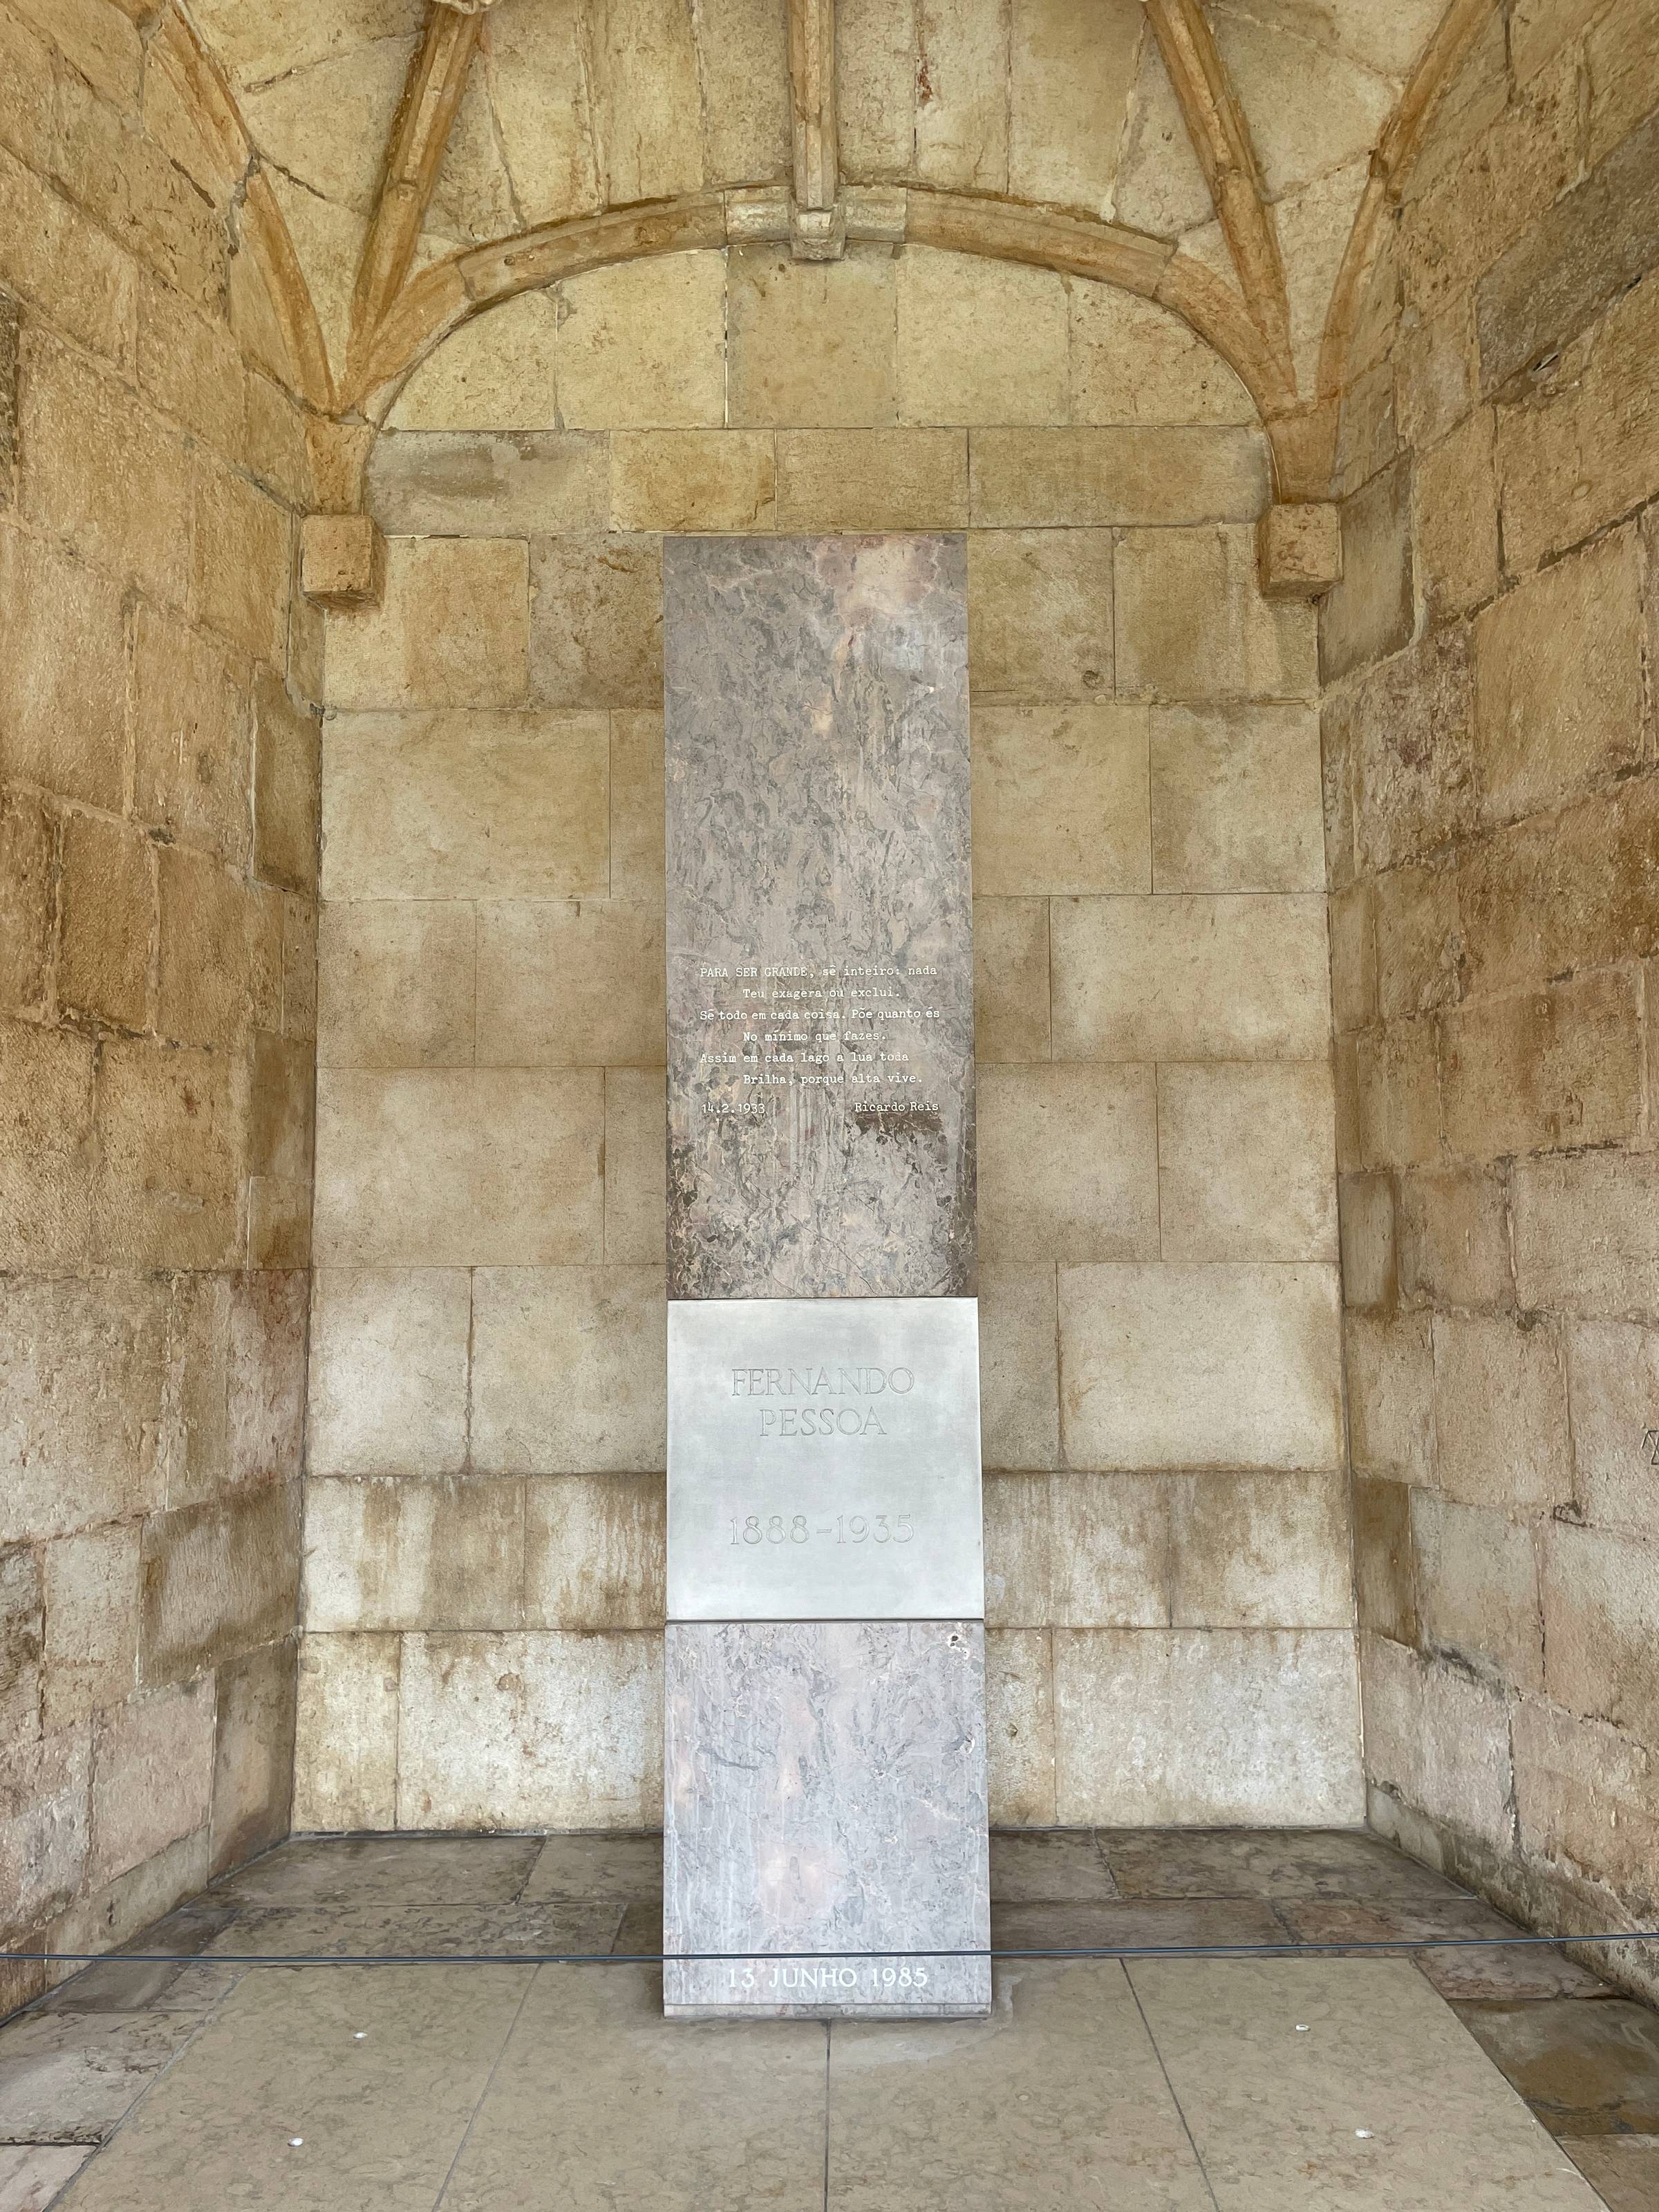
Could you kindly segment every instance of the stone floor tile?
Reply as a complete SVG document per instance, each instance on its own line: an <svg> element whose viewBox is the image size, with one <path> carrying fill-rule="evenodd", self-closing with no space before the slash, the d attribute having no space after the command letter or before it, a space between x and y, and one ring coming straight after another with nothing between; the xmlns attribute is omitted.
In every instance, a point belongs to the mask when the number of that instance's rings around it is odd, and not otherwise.
<svg viewBox="0 0 1659 2212"><path fill-rule="evenodd" d="M102 2140L203 2025L201 2015L186 2012L103 2014L33 2012L0 2029L0 2143L86 2143Z"/></svg>
<svg viewBox="0 0 1659 2212"><path fill-rule="evenodd" d="M420 1958L550 1953L609 1954L624 1907L615 1900L584 1905L558 1902L491 1905L401 1908L383 1904L311 1909L251 1907L213 1942L213 1952L246 1956Z"/></svg>
<svg viewBox="0 0 1659 2212"><path fill-rule="evenodd" d="M549 1836L520 1893L525 1901L556 1899L584 1901L617 1898L629 1899L660 1898L663 1881L663 1840L661 1835L571 1835Z"/></svg>
<svg viewBox="0 0 1659 2212"><path fill-rule="evenodd" d="M283 1844L212 1887L210 1901L289 1905L358 1904L374 1899L406 1906L507 1903L519 1896L544 1847L539 1836L368 1836L298 1838Z"/></svg>
<svg viewBox="0 0 1659 2212"><path fill-rule="evenodd" d="M234 1922L235 1911L199 1909L171 1912L110 1956L86 1967L59 1986L38 2008L44 2013L133 2013L154 2010L202 2012L211 2011L234 1987L241 1969L213 1964L123 1963L122 1952L198 1954Z"/></svg>
<svg viewBox="0 0 1659 2212"><path fill-rule="evenodd" d="M1626 1999L1587 2003L1563 1997L1537 2002L1458 2005L1458 2016L1547 2127L1558 2136L1585 2136L1619 2132L1659 2134L1659 2014Z"/></svg>
<svg viewBox="0 0 1659 2212"><path fill-rule="evenodd" d="M33 2146L0 2147L0 2212L45 2212L91 2153L87 2145L41 2147Z"/></svg>
<svg viewBox="0 0 1659 2212"><path fill-rule="evenodd" d="M533 1968L434 1968L253 1972L116 2136L76 2179L64 2207L70 2212L430 2212L527 1990Z"/></svg>
<svg viewBox="0 0 1659 2212"><path fill-rule="evenodd" d="M1357 1830L1255 1830L1156 1831L1102 1830L1101 1845L1124 1896L1382 1897L1461 1895L1455 1886L1379 1838Z"/></svg>
<svg viewBox="0 0 1659 2212"><path fill-rule="evenodd" d="M647 1967L550 1968L540 1970L442 2197L442 2212L820 2212L823 2189L825 2027L815 2021L672 2024L663 2020L660 1974Z"/></svg>
<svg viewBox="0 0 1659 2212"><path fill-rule="evenodd" d="M1609 2212L1653 2212L1659 2204L1659 2136L1621 2136L1562 2140L1559 2148L1571 2156L1599 2193Z"/></svg>
<svg viewBox="0 0 1659 2212"><path fill-rule="evenodd" d="M1131 1948L1288 1944L1290 1938L1272 1907L1261 1899L1128 1899L1098 1903L993 1905L992 1938L993 1950L1105 1946Z"/></svg>
<svg viewBox="0 0 1659 2212"><path fill-rule="evenodd" d="M993 1904L1109 1900L1118 1894L1115 1882L1091 1831L1038 1831L993 1832L990 1841L990 1882Z"/></svg>
<svg viewBox="0 0 1659 2212"><path fill-rule="evenodd" d="M1532 2001L1557 1997L1594 2000L1613 1996L1613 1988L1573 1959L1571 1952L1538 1944L1506 1948L1474 1947L1461 1949L1419 1951L1414 1962L1436 1990L1449 2001Z"/></svg>
<svg viewBox="0 0 1659 2212"><path fill-rule="evenodd" d="M1468 1945L1469 1938L1521 1936L1528 1932L1476 1898L1408 1899L1367 1903L1323 1899L1280 1901L1279 1916L1300 1942L1334 1948L1394 1944L1411 1954L1431 1983L1447 1999L1540 1998L1559 1996L1595 1997L1612 1994L1607 1984L1565 1952L1538 1944L1417 1950L1418 1944L1442 1941Z"/></svg>
<svg viewBox="0 0 1659 2212"><path fill-rule="evenodd" d="M622 1920L611 1943L612 1953L658 1957L663 1949L664 1923L661 1900L649 1902L637 1901L624 1906Z"/></svg>
<svg viewBox="0 0 1659 2212"><path fill-rule="evenodd" d="M1063 2212L1101 2205L1116 2212L1206 2212L1212 2203L1120 1964L1107 1962L1031 1962L998 1968L989 2020L950 2023L836 2023L830 2032L829 2212Z"/></svg>
<svg viewBox="0 0 1659 2212"><path fill-rule="evenodd" d="M1275 1960L1131 1961L1127 1971L1221 2212L1598 2212L1593 2192L1461 2029L1457 2017L1407 1960L1306 1958Z"/></svg>

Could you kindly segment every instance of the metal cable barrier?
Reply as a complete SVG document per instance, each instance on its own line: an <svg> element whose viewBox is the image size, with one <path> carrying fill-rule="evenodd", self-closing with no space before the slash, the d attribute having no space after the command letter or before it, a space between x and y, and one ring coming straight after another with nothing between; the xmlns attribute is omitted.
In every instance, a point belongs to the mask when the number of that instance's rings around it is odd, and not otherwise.
<svg viewBox="0 0 1659 2212"><path fill-rule="evenodd" d="M442 1966L600 1966L854 1960L1109 1960L1173 1958L1321 1957L1372 1954L1395 1955L1425 1950L1489 1949L1659 1942L1659 1929L1639 1929L1573 1936L1527 1935L1265 1943L986 1947L959 1949L731 1952L635 1952L516 1951L343 1954L109 1950L94 1953L0 1949L0 1962L118 1966L164 1965L288 1968Z"/></svg>

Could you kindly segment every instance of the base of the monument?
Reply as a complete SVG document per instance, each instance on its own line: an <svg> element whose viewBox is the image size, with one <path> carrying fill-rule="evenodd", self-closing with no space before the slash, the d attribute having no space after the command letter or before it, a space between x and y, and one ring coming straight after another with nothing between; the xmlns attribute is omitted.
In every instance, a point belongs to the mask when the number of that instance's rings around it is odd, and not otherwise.
<svg viewBox="0 0 1659 2212"><path fill-rule="evenodd" d="M990 2007L988 1867L984 1715L984 1636L978 1620L673 1623L667 1628L665 1860L665 2007L669 2017L945 2018L982 2015Z"/></svg>

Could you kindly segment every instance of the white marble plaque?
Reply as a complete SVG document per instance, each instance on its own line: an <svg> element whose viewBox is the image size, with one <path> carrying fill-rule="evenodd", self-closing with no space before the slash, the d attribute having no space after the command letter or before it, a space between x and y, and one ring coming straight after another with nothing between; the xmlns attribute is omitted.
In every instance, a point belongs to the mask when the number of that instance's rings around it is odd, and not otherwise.
<svg viewBox="0 0 1659 2212"><path fill-rule="evenodd" d="M984 2013L990 1997L983 1627L977 1620L671 1624L665 1650L665 2005L670 2016L953 2017Z"/></svg>
<svg viewBox="0 0 1659 2212"><path fill-rule="evenodd" d="M970 1298L672 1301L668 1312L668 1614L675 1620L938 1620L978 1616L983 1610L976 1300Z"/></svg>

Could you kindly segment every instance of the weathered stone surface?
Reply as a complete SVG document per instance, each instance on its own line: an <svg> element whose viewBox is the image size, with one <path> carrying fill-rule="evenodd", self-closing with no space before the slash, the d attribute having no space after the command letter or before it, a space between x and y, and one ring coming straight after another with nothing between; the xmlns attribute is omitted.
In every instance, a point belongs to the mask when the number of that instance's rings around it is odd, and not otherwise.
<svg viewBox="0 0 1659 2212"><path fill-rule="evenodd" d="M1158 1219L1163 1256L1175 1260L1330 1261L1337 1256L1336 1196L1332 1173L1333 1095L1328 1063L1166 1064L1158 1070Z"/></svg>
<svg viewBox="0 0 1659 2212"><path fill-rule="evenodd" d="M398 1707L398 1826L483 1830L577 1827L649 1828L660 1818L661 1640L652 1634L589 1635L542 1631L507 1636L419 1634L404 1638Z"/></svg>
<svg viewBox="0 0 1659 2212"><path fill-rule="evenodd" d="M1368 1778L1397 1792L1431 1817L1504 1850L1510 1838L1512 1783L1506 1701L1502 1692L1462 1669L1435 1664L1382 1636L1369 1633L1361 1638L1361 1674Z"/></svg>
<svg viewBox="0 0 1659 2212"><path fill-rule="evenodd" d="M474 1277L474 1334L471 1429L474 1464L483 1472L542 1474L652 1472L665 1465L664 1290L660 1261L654 1267L478 1267Z"/></svg>
<svg viewBox="0 0 1659 2212"><path fill-rule="evenodd" d="M142 601L135 613L133 690L134 806L141 818L240 866L248 854L248 763L245 702L234 657L218 640Z"/></svg>
<svg viewBox="0 0 1659 2212"><path fill-rule="evenodd" d="M341 709L514 706L526 700L529 611L527 554L523 543L487 539L406 538L388 540L386 584L380 605L330 617L327 674L331 705Z"/></svg>
<svg viewBox="0 0 1659 2212"><path fill-rule="evenodd" d="M307 1634L301 1642L299 1663L293 1820L295 1830L386 1830L395 1826L398 1768L398 1694L402 1638L392 1634L325 1636Z"/></svg>
<svg viewBox="0 0 1659 2212"><path fill-rule="evenodd" d="M996 1824L1052 1826L1055 1816L1052 1680L1048 1632L991 1631L986 1636L986 1728L988 1744L990 1819Z"/></svg>
<svg viewBox="0 0 1659 2212"><path fill-rule="evenodd" d="M1084 704L975 708L973 717L974 879L981 893L1008 896L1149 890L1152 888L1147 805L1148 712L1135 702L1103 700Z"/></svg>
<svg viewBox="0 0 1659 2212"><path fill-rule="evenodd" d="M1145 1060L1314 1058L1327 1048L1328 1000L1324 901L1317 896L1158 896L1056 899L1051 909L1054 1047L1055 1059Z"/></svg>
<svg viewBox="0 0 1659 2212"><path fill-rule="evenodd" d="M319 918L319 1062L325 1067L413 1067L468 1066L473 1061L476 908L463 902L408 900L329 901Z"/></svg>
<svg viewBox="0 0 1659 2212"><path fill-rule="evenodd" d="M464 325L417 368L397 400L388 420L399 433L527 432L544 431L556 421L557 295L550 292L532 291L499 304L482 319Z"/></svg>
<svg viewBox="0 0 1659 2212"><path fill-rule="evenodd" d="M753 1952L750 1962L665 1967L665 2002L672 2017L704 2011L748 2016L975 2014L989 2004L989 1960L881 1958L879 1948L952 1952L989 1945L981 1631L975 1622L675 1624L668 1631L667 1826L665 1875L665 1949ZM810 1953L819 1945L830 1957L763 1963L769 1952ZM769 1844L778 1838L798 1839L774 1869Z"/></svg>
<svg viewBox="0 0 1659 2212"><path fill-rule="evenodd" d="M262 669L256 677L254 747L254 866L260 878L304 892L314 891L318 871L320 762L320 730L313 713L296 707L285 688L269 670Z"/></svg>
<svg viewBox="0 0 1659 2212"><path fill-rule="evenodd" d="M1067 310L1064 284L1056 272L1018 264L952 255L920 246L902 250L896 265L896 352L898 420L918 424L1049 423L1064 419L1067 403Z"/></svg>
<svg viewBox="0 0 1659 2212"><path fill-rule="evenodd" d="M1114 664L1112 626L1112 538L1108 530L975 530L969 537L969 668L971 695L977 708L992 702L1088 698L1112 689Z"/></svg>
<svg viewBox="0 0 1659 2212"><path fill-rule="evenodd" d="M653 536L576 531L556 538L538 537L532 544L531 690L538 703L564 708L657 708L662 698L662 574L660 540Z"/></svg>
<svg viewBox="0 0 1659 2212"><path fill-rule="evenodd" d="M623 532L757 531L771 527L775 498L774 441L769 433L738 430L693 431L616 432L611 441L609 519L613 528Z"/></svg>
<svg viewBox="0 0 1659 2212"><path fill-rule="evenodd" d="M161 602L177 606L185 598L190 545L191 468L182 432L166 423L110 372L62 346L40 327L22 333L19 489L21 509L62 538L93 567L115 580L134 579Z"/></svg>
<svg viewBox="0 0 1659 2212"><path fill-rule="evenodd" d="M1442 620L1467 611L1492 597L1499 583L1498 503L1494 456L1494 423L1491 409L1477 409L1417 460L1414 492L1416 554L1421 593L1433 619Z"/></svg>
<svg viewBox="0 0 1659 2212"><path fill-rule="evenodd" d="M1155 303L1110 285L1082 283L1071 288L1072 404L1073 420L1081 423L1254 424L1255 406L1232 370L1178 316Z"/></svg>
<svg viewBox="0 0 1659 2212"><path fill-rule="evenodd" d="M307 1487L304 1553L307 1631L311 1633L404 1630L512 1630L521 1625L525 1558L523 1485L515 1481L390 1474L353 1480L313 1479Z"/></svg>
<svg viewBox="0 0 1659 2212"><path fill-rule="evenodd" d="M1403 1644L1415 1644L1417 1635L1415 1559L1413 1546L1412 1487L1404 1483L1357 1475L1352 1486L1353 1571L1358 1624Z"/></svg>
<svg viewBox="0 0 1659 2212"><path fill-rule="evenodd" d="M1389 1309L1394 1305L1399 1288L1398 1240L1395 1197L1392 1178L1383 1175L1345 1175L1338 1178L1337 1197L1344 1303L1352 1309Z"/></svg>
<svg viewBox="0 0 1659 2212"><path fill-rule="evenodd" d="M428 1267L572 1263L598 1259L602 1245L603 1076L598 1069L503 1069L396 1071L336 1070L319 1079L316 1240L320 1265Z"/></svg>
<svg viewBox="0 0 1659 2212"><path fill-rule="evenodd" d="M989 428L975 433L970 453L972 520L977 527L1253 524L1267 495L1267 453L1261 434L1243 428L1136 427ZM1238 580L1246 590L1255 574L1252 533L1241 527L1225 533L1193 532L1183 566L1196 582L1213 564L1218 539L1224 536L1231 554L1243 557ZM1145 539L1135 540L1142 555L1152 550Z"/></svg>
<svg viewBox="0 0 1659 2212"><path fill-rule="evenodd" d="M91 1799L92 1844L89 1879L95 1883L111 1881L179 1838L205 1826L210 1814L215 1730L213 1683L209 1680L141 1695L100 1716L95 1730Z"/></svg>
<svg viewBox="0 0 1659 2212"><path fill-rule="evenodd" d="M1477 790L1471 726L1472 702L1466 641L1459 630L1444 629L1388 660L1328 705L1325 711L1326 746L1351 759L1355 782L1357 856L1366 869L1382 869L1419 857L1474 827Z"/></svg>
<svg viewBox="0 0 1659 2212"><path fill-rule="evenodd" d="M1536 1699L1518 1700L1512 1715L1519 1826L1522 1845L1552 1861L1571 1860L1597 1869L1614 1891L1645 1905L1654 1893L1655 1844L1659 1841L1659 1778L1650 1747L1635 1737Z"/></svg>
<svg viewBox="0 0 1659 2212"><path fill-rule="evenodd" d="M1647 1509L1652 1474L1643 1447L1659 1379L1659 1333L1632 1322L1589 1322L1570 1324L1567 1333L1570 1407L1574 1467L1573 1496L1592 1525L1640 1534L1648 1524Z"/></svg>
<svg viewBox="0 0 1659 2212"><path fill-rule="evenodd" d="M1659 1723L1659 1584L1652 1544L1639 1538L1552 1520L1541 1534L1540 1564L1545 1648L1544 1683L1553 1703L1624 1729L1650 1746Z"/></svg>
<svg viewBox="0 0 1659 2212"><path fill-rule="evenodd" d="M1650 275L1615 302L1589 336L1573 345L1520 397L1500 408L1497 422L1506 559L1516 573L1525 574L1548 555L1577 543L1650 497L1659 465L1659 413L1639 365L1650 356L1659 321L1659 275Z"/></svg>
<svg viewBox="0 0 1659 2212"><path fill-rule="evenodd" d="M1170 1624L1177 1628L1350 1628L1353 1613L1346 1480L1336 1473L1208 1474L1155 1478L1156 1487L1170 1491ZM1076 1479L1055 1477L1057 1487Z"/></svg>
<svg viewBox="0 0 1659 2212"><path fill-rule="evenodd" d="M665 1086L663 1071L653 1068L608 1068L605 1076L604 1257L611 1264L660 1267L666 1241L665 1101Z"/></svg>
<svg viewBox="0 0 1659 2212"><path fill-rule="evenodd" d="M265 1482L240 1490L224 1504L193 1505L154 1516L145 1524L142 1554L140 1673L145 1685L185 1680L244 1650L283 1638L294 1626L298 1589L300 1497L295 1483Z"/></svg>
<svg viewBox="0 0 1659 2212"><path fill-rule="evenodd" d="M1387 1020L1413 1016L1455 1001L1462 994L1464 955L1455 867L1432 865L1407 865L1382 872L1371 884L1376 1010Z"/></svg>
<svg viewBox="0 0 1659 2212"><path fill-rule="evenodd" d="M127 825L88 815L71 814L64 821L61 852L58 989L61 1001L71 1008L133 1030L146 1026L152 941L156 928L152 849L147 838Z"/></svg>
<svg viewBox="0 0 1659 2212"><path fill-rule="evenodd" d="M965 556L959 540L671 540L667 573L671 1281L675 1297L881 1295L970 1291L974 1280L971 923L968 876Z"/></svg>
<svg viewBox="0 0 1659 2212"><path fill-rule="evenodd" d="M1512 1298L1512 1279L1504 1189L1496 1177L1480 1172L1413 1172L1401 1178L1399 1219L1400 1283L1402 1296L1411 1300L1476 1308L1507 1304Z"/></svg>
<svg viewBox="0 0 1659 2212"><path fill-rule="evenodd" d="M0 531L0 608L11 646L0 669L0 764L9 775L105 808L120 806L125 676L120 587L42 542L5 528Z"/></svg>
<svg viewBox="0 0 1659 2212"><path fill-rule="evenodd" d="M1318 720L1310 707L1239 705L1202 708L1164 706L1152 709L1151 745L1152 888L1158 892L1313 891L1324 886Z"/></svg>
<svg viewBox="0 0 1659 2212"><path fill-rule="evenodd" d="M661 1627L665 1613L665 1514L664 1479L654 1474L532 1478L525 1485L524 1607L526 1627L594 1632Z"/></svg>
<svg viewBox="0 0 1659 2212"><path fill-rule="evenodd" d="M651 906L604 899L581 902L490 902L478 908L476 950L477 1056L479 1066L660 1065L665 1048L663 917Z"/></svg>
<svg viewBox="0 0 1659 2212"><path fill-rule="evenodd" d="M1382 659L1406 643L1412 635L1414 606L1409 470L1402 461L1373 478L1343 507L1343 574L1324 599L1320 612L1321 672L1328 684Z"/></svg>
<svg viewBox="0 0 1659 2212"><path fill-rule="evenodd" d="M1445 1135L1452 1152L1474 1159L1630 1139L1640 1127L1644 1079L1644 1041L1641 1011L1633 970L1604 969L1522 995L1488 1000L1448 1013L1443 1031L1442 1073Z"/></svg>
<svg viewBox="0 0 1659 2212"><path fill-rule="evenodd" d="M775 451L778 476L776 522L779 531L947 530L965 527L969 520L969 454L966 432L950 429L902 429L870 433L827 429L780 431Z"/></svg>
<svg viewBox="0 0 1659 2212"><path fill-rule="evenodd" d="M1585 1316L1659 1313L1659 1174L1649 1157L1605 1152L1518 1163L1511 1178L1516 1296L1526 1308L1568 1308Z"/></svg>
<svg viewBox="0 0 1659 2212"><path fill-rule="evenodd" d="M853 243L840 261L830 265L793 260L787 249L769 244L736 246L728 256L729 419L734 423L781 427L880 427L896 423L895 265L890 252L878 245Z"/></svg>
<svg viewBox="0 0 1659 2212"><path fill-rule="evenodd" d="M550 532L603 527L610 498L610 442L603 435L555 430L481 433L392 429L377 439L368 465L365 503L388 536L530 537ZM522 298L544 304L535 294Z"/></svg>
<svg viewBox="0 0 1659 2212"><path fill-rule="evenodd" d="M313 1474L399 1474L435 1475L459 1471L466 1446L470 1284L465 1270L322 1269L314 1277L309 1375L310 1468Z"/></svg>
<svg viewBox="0 0 1659 2212"><path fill-rule="evenodd" d="M988 1264L1153 1258L1158 1249L1158 1152L1154 1072L1151 1066L1044 1066L981 1069L979 1080L980 1243Z"/></svg>
<svg viewBox="0 0 1659 2212"><path fill-rule="evenodd" d="M1449 1498L1518 1510L1558 1505L1571 1494L1565 1374L1559 1333L1547 1322L1528 1327L1502 1317L1437 1314L1433 1322L1438 1485ZM1506 1440L1501 1454L1492 1448L1498 1435Z"/></svg>
<svg viewBox="0 0 1659 2212"><path fill-rule="evenodd" d="M1293 1632L1188 1630L1054 1632L1060 1820L1063 1825L1336 1825L1358 1821L1364 1793L1358 1753L1358 1704L1352 1635L1346 1630Z"/></svg>
<svg viewBox="0 0 1659 2212"><path fill-rule="evenodd" d="M1393 1476L1407 1482L1432 1481L1435 1452L1433 1352L1428 1316L1414 1315L1391 1319L1350 1314L1345 1334L1351 1453L1356 1470L1364 1474Z"/></svg>
<svg viewBox="0 0 1659 2212"><path fill-rule="evenodd" d="M0 1246L11 1268L59 1268L85 1258L91 1246L93 1209L86 1171L94 1120L94 1053L89 1038L9 1021L0 1025L0 1097L13 1139L0 1164L0 1188L6 1203L0 1218Z"/></svg>
<svg viewBox="0 0 1659 2212"><path fill-rule="evenodd" d="M264 1645L221 1665L216 1674L216 1729L211 1813L212 1868L216 1873L241 1863L279 1842L289 1832L294 1779L297 1640L289 1638Z"/></svg>
<svg viewBox="0 0 1659 2212"><path fill-rule="evenodd" d="M983 1458L988 1468L1050 1468L1059 1464L1058 1343L1055 1273L1051 1267L1017 1268L993 1263L985 1269L980 1297L981 1419Z"/></svg>
<svg viewBox="0 0 1659 2212"><path fill-rule="evenodd" d="M1646 275L1653 262L1653 231L1659 216L1659 117L1620 141L1583 180L1551 205L1482 276L1475 293L1483 389L1492 391L1571 341L1597 313Z"/></svg>
<svg viewBox="0 0 1659 2212"><path fill-rule="evenodd" d="M41 1717L49 1733L70 1728L103 1707L121 1703L137 1686L139 1633L140 1525L128 1521L58 1539L45 1549L46 1668Z"/></svg>
<svg viewBox="0 0 1659 2212"><path fill-rule="evenodd" d="M88 1280L12 1279L4 1291L4 1458L11 1471L0 1513L0 1541L35 1540L145 1510L161 1502L164 1468L158 1454L165 1375L167 1285L142 1276L118 1276Z"/></svg>
<svg viewBox="0 0 1659 2212"><path fill-rule="evenodd" d="M1498 600L1478 618L1473 634L1476 750L1485 817L1498 822L1539 811L1636 766L1641 757L1640 584L1636 532L1627 528L1552 566Z"/></svg>
<svg viewBox="0 0 1659 2212"><path fill-rule="evenodd" d="M1062 1434L1067 1463L1084 1468L1323 1468L1336 1464L1339 1449L1337 1285L1334 1267L1154 1263L1063 1267L1060 1276Z"/></svg>
<svg viewBox="0 0 1659 2212"><path fill-rule="evenodd" d="M1543 1687L1544 1634L1533 1529L1498 1511L1461 1504L1423 1489L1413 1493L1412 1515L1418 1623L1424 1646L1521 1688L1538 1692Z"/></svg>
<svg viewBox="0 0 1659 2212"><path fill-rule="evenodd" d="M979 898L974 902L974 934L975 964L975 1048L977 1063L1042 1061L1049 1056L1049 1010L1048 908L1043 898Z"/></svg>
<svg viewBox="0 0 1659 2212"><path fill-rule="evenodd" d="M562 287L558 367L560 410L565 426L580 428L643 428L717 426L723 421L726 375L724 325L725 268L720 256L689 252L609 267L567 281Z"/></svg>

